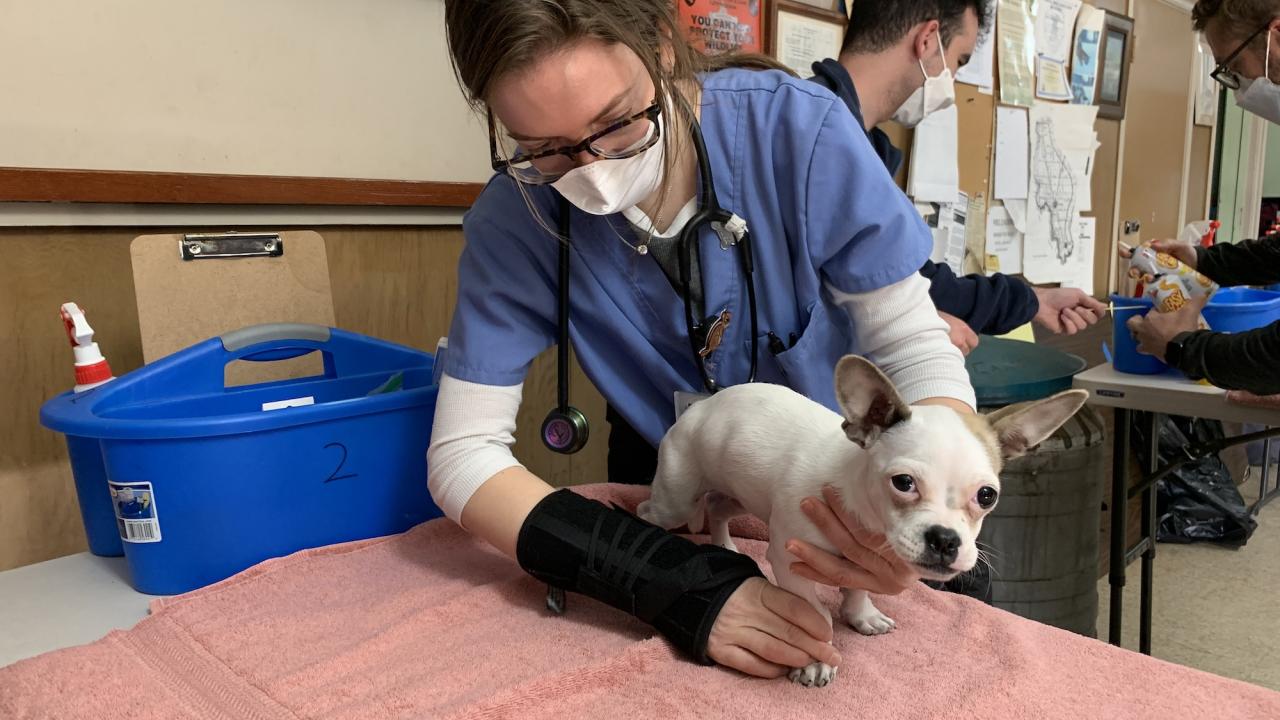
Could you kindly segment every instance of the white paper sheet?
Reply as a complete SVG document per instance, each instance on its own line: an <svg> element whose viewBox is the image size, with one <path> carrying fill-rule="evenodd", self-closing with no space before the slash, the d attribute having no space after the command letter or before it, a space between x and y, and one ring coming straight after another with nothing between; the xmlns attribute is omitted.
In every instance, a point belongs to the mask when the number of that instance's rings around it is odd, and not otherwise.
<svg viewBox="0 0 1280 720"><path fill-rule="evenodd" d="M1094 258L1096 235L1096 219L1092 217L1078 217L1076 221L1076 241L1078 253L1068 268L1068 275L1062 280L1062 287L1078 288L1091 295L1093 294Z"/></svg>
<svg viewBox="0 0 1280 720"><path fill-rule="evenodd" d="M926 223L930 228L933 238L933 248L930 256L931 262L948 265L958 275L963 274L963 264L967 231L968 205L969 200L967 194L959 193L948 203L931 203L931 211L926 218Z"/></svg>
<svg viewBox="0 0 1280 720"><path fill-rule="evenodd" d="M1029 185L1023 263L1025 277L1035 283L1061 282L1071 276L1071 268L1079 259L1076 222L1080 212L1080 202L1087 179L1080 172L1087 164L1079 158L1083 155L1092 156L1096 142L1093 126L1097 111L1096 106L1037 103L1029 113L1031 142L1031 177Z"/></svg>
<svg viewBox="0 0 1280 720"><path fill-rule="evenodd" d="M989 207L986 226L986 274L1005 273L1003 274L1020 274L1022 270L1023 236L1014 225L1007 208L998 204Z"/></svg>
<svg viewBox="0 0 1280 720"><path fill-rule="evenodd" d="M1032 10L1033 0L1001 0L998 4L996 32L1000 85L1000 103L1028 107L1033 103L1035 87L1033 68L1035 57L1035 24Z"/></svg>
<svg viewBox="0 0 1280 720"><path fill-rule="evenodd" d="M1078 16L1073 50L1071 82L1072 92L1072 104L1093 105L1096 84L1101 33L1105 20L1105 12L1090 5L1082 5Z"/></svg>
<svg viewBox="0 0 1280 720"><path fill-rule="evenodd" d="M914 200L944 203L954 203L959 190L958 155L958 110L954 105L946 109L929 115L915 128L907 188L908 193Z"/></svg>
<svg viewBox="0 0 1280 720"><path fill-rule="evenodd" d="M1077 185L1077 209L1081 212L1088 212L1092 210L1091 199L1091 180L1096 152L1100 145L1095 131L1088 144L1078 147L1069 147L1067 155L1073 171L1080 182Z"/></svg>
<svg viewBox="0 0 1280 720"><path fill-rule="evenodd" d="M997 114L994 198L999 200L1023 198L1027 198L1029 163L1028 115L1026 110L1022 108L997 106Z"/></svg>
<svg viewBox="0 0 1280 720"><path fill-rule="evenodd" d="M956 81L976 86L985 94L992 94L994 85L995 13L997 4L992 2L987 32L981 35L968 63L959 69L955 76Z"/></svg>
<svg viewBox="0 0 1280 720"><path fill-rule="evenodd" d="M986 237L987 200L985 193L976 193L969 199L965 240L965 249L963 266L964 274L985 272L986 253ZM966 194L961 193L961 198Z"/></svg>
<svg viewBox="0 0 1280 720"><path fill-rule="evenodd" d="M1035 34L1037 55L1064 63L1069 60L1077 16L1082 4L1082 0L1037 0L1036 7Z"/></svg>
<svg viewBox="0 0 1280 720"><path fill-rule="evenodd" d="M1010 217L1016 229L1021 233L1025 234L1027 226L1027 201L1024 197L1023 199L1009 199L1004 202L1004 206Z"/></svg>

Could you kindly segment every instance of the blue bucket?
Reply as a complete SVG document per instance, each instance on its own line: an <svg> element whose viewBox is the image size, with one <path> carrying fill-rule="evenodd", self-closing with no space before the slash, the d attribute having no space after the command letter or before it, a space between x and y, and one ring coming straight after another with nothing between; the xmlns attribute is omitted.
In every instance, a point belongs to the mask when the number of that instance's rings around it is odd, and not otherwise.
<svg viewBox="0 0 1280 720"><path fill-rule="evenodd" d="M1126 325L1129 319L1136 316L1144 316L1153 309L1153 302L1146 298L1135 298L1111 294L1110 299L1114 308L1113 315L1112 363L1117 371L1133 374L1160 374L1169 369L1167 365L1156 357L1138 352L1136 343Z"/></svg>
<svg viewBox="0 0 1280 720"><path fill-rule="evenodd" d="M109 492L135 589L149 594L177 594L221 580L266 559L312 547L396 533L442 514L428 495L425 461L437 391L432 379L434 360L428 353L335 329L306 325L260 325L206 341L155 362L95 390L64 413L42 413L42 422L56 431L100 441ZM314 352L324 354L324 375L241 387L224 387L224 367L233 360L275 361ZM300 405L265 409L283 403Z"/></svg>
<svg viewBox="0 0 1280 720"><path fill-rule="evenodd" d="M1204 309L1203 315L1211 330L1218 332L1242 332L1266 326L1280 319L1280 292L1235 287L1219 289Z"/></svg>
<svg viewBox="0 0 1280 720"><path fill-rule="evenodd" d="M124 551L109 490L101 447L99 439L74 436L65 436L82 520L89 550L92 554L107 557L122 556ZM58 398L67 398L72 392Z"/></svg>
<svg viewBox="0 0 1280 720"><path fill-rule="evenodd" d="M100 442L97 438L69 435L65 438L82 521L89 549L92 554L100 556L120 556L124 554L114 510L111 501ZM41 422L47 426L75 411L78 404L90 401L96 391L92 390L78 394L68 391L48 401L41 410Z"/></svg>

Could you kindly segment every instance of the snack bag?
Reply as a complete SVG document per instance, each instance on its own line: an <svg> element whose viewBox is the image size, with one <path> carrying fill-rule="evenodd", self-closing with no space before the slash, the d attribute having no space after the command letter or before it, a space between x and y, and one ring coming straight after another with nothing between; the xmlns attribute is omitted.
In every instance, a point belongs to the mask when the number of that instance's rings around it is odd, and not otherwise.
<svg viewBox="0 0 1280 720"><path fill-rule="evenodd" d="M1149 243L1133 249L1130 256L1129 277L1143 282L1146 286L1144 295L1155 300L1155 296L1160 293L1162 284L1164 297L1172 297L1176 290L1182 289L1184 298L1208 298L1217 292L1218 285L1189 266L1170 255L1155 251ZM1168 309L1176 309L1186 302L1182 302ZM1172 280L1177 280L1180 284L1174 284ZM1177 303L1176 297L1170 302Z"/></svg>

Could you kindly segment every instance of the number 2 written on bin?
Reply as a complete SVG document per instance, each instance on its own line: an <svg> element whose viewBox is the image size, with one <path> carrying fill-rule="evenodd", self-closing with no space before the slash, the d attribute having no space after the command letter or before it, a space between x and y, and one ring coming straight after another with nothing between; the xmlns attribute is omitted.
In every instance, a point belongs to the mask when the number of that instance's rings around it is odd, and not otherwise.
<svg viewBox="0 0 1280 720"><path fill-rule="evenodd" d="M350 473L342 474L343 468L346 462L348 455L348 451L344 444L332 442L323 446L325 450L332 448L336 449L342 454L336 467L324 481L326 483L341 480L350 479L358 477L358 473Z"/></svg>

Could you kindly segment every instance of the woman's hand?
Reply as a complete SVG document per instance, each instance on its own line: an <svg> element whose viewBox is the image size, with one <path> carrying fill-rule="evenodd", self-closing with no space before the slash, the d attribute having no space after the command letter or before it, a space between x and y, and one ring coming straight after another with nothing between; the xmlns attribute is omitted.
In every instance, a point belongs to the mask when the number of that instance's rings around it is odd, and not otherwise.
<svg viewBox="0 0 1280 720"><path fill-rule="evenodd" d="M844 511L838 493L829 486L823 488L824 502L816 498L805 498L800 508L844 557L836 556L802 540L789 540L785 548L802 562L791 564L791 570L798 575L823 584L845 588L866 590L878 594L897 595L920 580L918 572L890 549L884 536L868 532Z"/></svg>
<svg viewBox="0 0 1280 720"><path fill-rule="evenodd" d="M804 599L757 577L748 579L728 599L716 619L709 637L708 654L717 663L757 677L774 678L783 676L793 668L804 667L816 661L839 667L842 658L831 644L832 634L831 624Z"/></svg>

